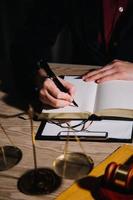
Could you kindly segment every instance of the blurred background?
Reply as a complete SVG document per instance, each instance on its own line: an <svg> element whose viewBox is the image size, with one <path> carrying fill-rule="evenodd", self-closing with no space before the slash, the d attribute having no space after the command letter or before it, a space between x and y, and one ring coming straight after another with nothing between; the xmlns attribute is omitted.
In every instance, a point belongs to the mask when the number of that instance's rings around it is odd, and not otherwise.
<svg viewBox="0 0 133 200"><path fill-rule="evenodd" d="M15 34L16 34L18 29L22 27L31 11L34 5L34 0L0 0L0 88L4 90L8 90L12 89L13 85L11 65L10 64L10 48L14 38ZM68 48L66 46L70 45L69 40L69 34L67 31L63 31L58 37L55 45L54 45L52 49L49 53L49 62L55 62L68 63L70 62L69 57L69 53L71 52L66 52ZM64 51L61 50L63 49Z"/></svg>
<svg viewBox="0 0 133 200"><path fill-rule="evenodd" d="M13 87L12 72L10 64L10 47L13 41L14 36L18 28L23 25L28 15L28 11L29 13L31 8L32 10L33 0L11 0L13 1L7 0L1 0L0 3L0 72L1 88L7 90Z"/></svg>

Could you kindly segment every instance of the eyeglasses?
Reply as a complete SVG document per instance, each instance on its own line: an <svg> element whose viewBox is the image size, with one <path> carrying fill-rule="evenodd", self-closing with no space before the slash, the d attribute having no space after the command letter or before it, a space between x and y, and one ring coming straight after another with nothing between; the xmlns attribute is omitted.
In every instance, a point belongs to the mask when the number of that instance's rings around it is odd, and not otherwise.
<svg viewBox="0 0 133 200"><path fill-rule="evenodd" d="M54 124L62 128L69 128L74 131L85 131L89 126L90 128L90 125L94 122L92 121L91 121L87 119L88 120L83 120L75 124L71 124L75 121L64 121L66 122L62 121L54 121L56 120L52 121L54 120L48 121L48 122L52 124Z"/></svg>

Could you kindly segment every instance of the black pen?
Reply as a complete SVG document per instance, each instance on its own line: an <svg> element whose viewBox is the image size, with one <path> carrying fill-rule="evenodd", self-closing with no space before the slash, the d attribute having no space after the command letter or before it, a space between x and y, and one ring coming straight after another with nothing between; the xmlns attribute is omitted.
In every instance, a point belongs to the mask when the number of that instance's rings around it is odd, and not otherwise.
<svg viewBox="0 0 133 200"><path fill-rule="evenodd" d="M51 69L49 65L45 62L44 63L42 59L41 61L38 62L38 67L43 68L46 72L49 77L52 78L53 81L58 88L63 92L68 93L68 91L66 87L61 83L56 75ZM73 99L72 103L77 107L79 106L77 104Z"/></svg>

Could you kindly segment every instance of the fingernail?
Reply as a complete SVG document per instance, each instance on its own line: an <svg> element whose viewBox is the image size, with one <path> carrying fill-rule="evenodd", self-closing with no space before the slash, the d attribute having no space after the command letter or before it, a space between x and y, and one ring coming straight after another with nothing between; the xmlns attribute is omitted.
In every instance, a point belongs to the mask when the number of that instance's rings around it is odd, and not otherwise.
<svg viewBox="0 0 133 200"><path fill-rule="evenodd" d="M74 101L73 100L73 98L70 98L70 102Z"/></svg>
<svg viewBox="0 0 133 200"><path fill-rule="evenodd" d="M96 83L100 83L100 80L96 80Z"/></svg>

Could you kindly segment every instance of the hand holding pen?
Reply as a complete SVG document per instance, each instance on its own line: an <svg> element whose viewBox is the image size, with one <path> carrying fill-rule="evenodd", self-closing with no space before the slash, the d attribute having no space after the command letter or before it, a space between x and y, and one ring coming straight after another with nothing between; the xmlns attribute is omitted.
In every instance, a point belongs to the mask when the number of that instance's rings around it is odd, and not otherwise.
<svg viewBox="0 0 133 200"><path fill-rule="evenodd" d="M41 89L40 90L40 100L45 104L51 105L51 106L56 108L68 106L68 105L73 104L73 106L78 106L74 100L73 98L75 91L75 87L70 83L56 76L54 72L50 69L49 65L45 63L44 64L42 60L40 63L39 61L39 67L40 69L44 69L48 77L44 82Z"/></svg>

